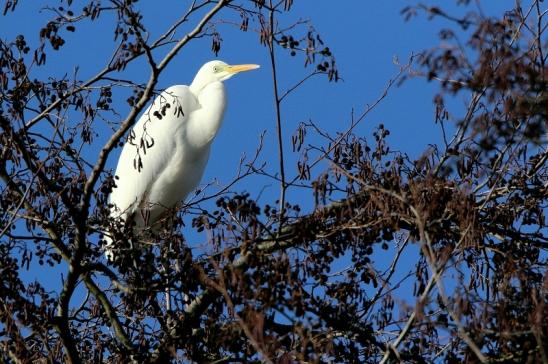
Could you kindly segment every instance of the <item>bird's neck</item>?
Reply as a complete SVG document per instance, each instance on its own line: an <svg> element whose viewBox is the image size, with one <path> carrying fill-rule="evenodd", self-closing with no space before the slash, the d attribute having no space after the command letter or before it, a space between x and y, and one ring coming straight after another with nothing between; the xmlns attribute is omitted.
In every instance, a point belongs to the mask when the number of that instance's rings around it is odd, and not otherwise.
<svg viewBox="0 0 548 364"><path fill-rule="evenodd" d="M198 72L198 73L193 80L189 87L190 91L195 95L198 96L208 85L212 83L211 80L203 76L202 72Z"/></svg>
<svg viewBox="0 0 548 364"><path fill-rule="evenodd" d="M208 84L199 91L196 92L191 88L200 105L199 109L192 112L187 131L188 133L188 139L192 142L193 146L199 148L208 146L216 135L221 125L226 105L226 98L224 86L221 82L216 81Z"/></svg>
<svg viewBox="0 0 548 364"><path fill-rule="evenodd" d="M196 80L189 85L189 89L198 99L198 96L203 89L204 87L205 86L201 83L197 83Z"/></svg>

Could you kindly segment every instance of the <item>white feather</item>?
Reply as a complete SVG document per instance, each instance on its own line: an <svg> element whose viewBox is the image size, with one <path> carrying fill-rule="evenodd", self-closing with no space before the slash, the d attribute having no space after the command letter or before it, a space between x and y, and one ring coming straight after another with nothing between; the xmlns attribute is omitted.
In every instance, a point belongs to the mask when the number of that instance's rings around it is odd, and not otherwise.
<svg viewBox="0 0 548 364"><path fill-rule="evenodd" d="M225 86L221 83L236 73L256 68L256 65L230 66L220 61L212 61L205 64L200 70L190 86L179 85L170 87L157 96L151 106L146 110L132 129L122 150L116 170L116 185L108 200L113 206L110 217L120 218L124 221L134 220L137 228L154 225L166 210L173 207L197 187L203 175L209 155L211 144L220 127L226 106ZM112 240L108 235L106 239L107 246L106 255L111 260L113 256Z"/></svg>

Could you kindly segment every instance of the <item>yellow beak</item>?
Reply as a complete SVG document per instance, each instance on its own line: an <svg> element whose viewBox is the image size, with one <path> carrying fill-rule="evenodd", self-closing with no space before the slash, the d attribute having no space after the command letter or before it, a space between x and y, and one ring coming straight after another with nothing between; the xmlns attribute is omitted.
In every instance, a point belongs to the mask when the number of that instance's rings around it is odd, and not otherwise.
<svg viewBox="0 0 548 364"><path fill-rule="evenodd" d="M226 71L230 73L236 74L237 73L251 70L255 69L260 68L260 66L256 64L242 64L238 65L229 65L226 67Z"/></svg>

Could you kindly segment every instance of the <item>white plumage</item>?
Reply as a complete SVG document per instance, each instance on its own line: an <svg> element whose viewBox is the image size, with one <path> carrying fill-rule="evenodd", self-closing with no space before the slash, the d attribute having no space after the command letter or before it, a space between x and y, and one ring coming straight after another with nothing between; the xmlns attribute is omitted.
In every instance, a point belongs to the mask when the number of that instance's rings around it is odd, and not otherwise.
<svg viewBox="0 0 548 364"><path fill-rule="evenodd" d="M197 187L203 175L209 155L211 144L221 125L226 104L225 88L222 82L237 73L260 67L252 64L230 66L221 61L211 61L201 67L190 86L178 85L170 87L157 96L132 129L122 150L115 174L118 178L109 198L111 205L111 217L129 221L133 219L137 228L154 225L166 210L173 207ZM107 236L107 258L112 259L112 239Z"/></svg>

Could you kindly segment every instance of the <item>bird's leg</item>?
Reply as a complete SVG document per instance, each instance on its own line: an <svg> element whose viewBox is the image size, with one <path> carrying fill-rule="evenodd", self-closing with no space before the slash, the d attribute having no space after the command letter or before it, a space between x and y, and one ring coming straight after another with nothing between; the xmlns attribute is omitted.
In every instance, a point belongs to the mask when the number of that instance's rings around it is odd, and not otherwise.
<svg viewBox="0 0 548 364"><path fill-rule="evenodd" d="M169 277L169 272L168 267L165 265L170 263L169 262L165 263L164 262L162 269L165 275L165 280L166 284L165 291L166 311L171 311L171 295L169 285L170 282ZM160 251L161 253L161 248Z"/></svg>
<svg viewBox="0 0 548 364"><path fill-rule="evenodd" d="M171 311L171 298L170 291L169 287L166 287L165 296L166 294L166 311Z"/></svg>
<svg viewBox="0 0 548 364"><path fill-rule="evenodd" d="M168 271L165 266L164 269L164 271L166 275L166 284L165 293L166 307L166 311L171 311L171 295L169 285L169 280Z"/></svg>
<svg viewBox="0 0 548 364"><path fill-rule="evenodd" d="M142 219L144 223L144 226L149 226L150 218L150 208L141 208L140 211Z"/></svg>
<svg viewBox="0 0 548 364"><path fill-rule="evenodd" d="M128 243L129 247L129 251L131 255L133 264L133 267L137 270L139 265L134 256L135 252L134 241L133 243L134 237L134 228L133 223L135 215L135 213L133 213L126 219L124 227L124 230L127 231L129 238L127 238Z"/></svg>

